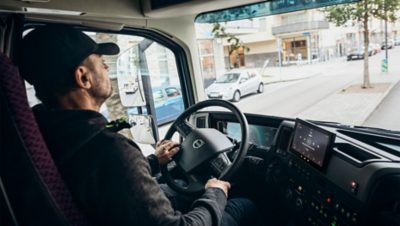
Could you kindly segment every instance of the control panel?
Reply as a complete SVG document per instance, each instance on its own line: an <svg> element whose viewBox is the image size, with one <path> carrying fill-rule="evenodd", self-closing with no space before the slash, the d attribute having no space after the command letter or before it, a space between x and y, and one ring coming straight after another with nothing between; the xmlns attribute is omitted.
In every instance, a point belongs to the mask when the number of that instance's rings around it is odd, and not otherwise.
<svg viewBox="0 0 400 226"><path fill-rule="evenodd" d="M363 211L361 202L355 199L351 194L351 190L356 191L358 184L354 181L348 186L352 187L348 190L344 190L336 186L324 177L322 172L306 163L307 158L303 159L299 156L285 150L277 149L275 152L281 162L280 166L285 167L284 171L288 178L288 182L284 184L280 185L285 191L285 205L296 220L296 225L311 225L324 226L328 225L332 226L345 225L362 225L362 221Z"/></svg>

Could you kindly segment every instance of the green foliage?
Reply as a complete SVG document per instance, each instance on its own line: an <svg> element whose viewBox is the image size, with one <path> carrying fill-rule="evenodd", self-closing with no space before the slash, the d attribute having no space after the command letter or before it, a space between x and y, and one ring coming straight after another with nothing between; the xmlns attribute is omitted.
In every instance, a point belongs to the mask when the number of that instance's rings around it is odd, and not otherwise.
<svg viewBox="0 0 400 226"><path fill-rule="evenodd" d="M369 27L368 23L370 18L375 18L392 22L397 19L397 14L400 8L400 0L363 0L357 3L344 5L331 6L324 9L326 16L327 20L334 23L338 26L346 25L346 23L351 22L355 22L359 23L363 25L364 45L364 55L365 53L364 62L364 79L362 87L365 88L370 88L369 69L368 55L369 37Z"/></svg>
<svg viewBox="0 0 400 226"><path fill-rule="evenodd" d="M363 0L358 3L341 5L327 7L323 10L326 12L326 16L327 20L334 23L338 26L344 25L347 21L363 22L364 18L364 14L367 13L369 17L373 17L391 22L395 21L397 18L396 14L400 8L400 0ZM368 3L365 6L365 1Z"/></svg>
<svg viewBox="0 0 400 226"><path fill-rule="evenodd" d="M226 32L225 27L223 26L219 23L214 23L213 26L212 32L214 37L217 38L222 38L222 39L226 38L229 45L228 50L230 55L235 51L241 48L243 48L246 52L250 51L250 48L249 48L243 44L243 42L236 36L232 34Z"/></svg>

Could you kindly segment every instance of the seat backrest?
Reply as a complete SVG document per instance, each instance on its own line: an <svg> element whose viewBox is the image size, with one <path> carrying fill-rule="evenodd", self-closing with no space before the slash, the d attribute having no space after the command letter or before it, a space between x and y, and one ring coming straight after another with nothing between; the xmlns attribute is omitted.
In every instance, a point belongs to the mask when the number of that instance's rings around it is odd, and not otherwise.
<svg viewBox="0 0 400 226"><path fill-rule="evenodd" d="M3 139L1 162L2 177L4 181L5 186L10 193L17 191L22 194L15 194L15 196L25 197L27 199L32 199L38 202L45 201L44 205L37 203L29 204L31 207L25 207L26 204L14 204L17 206L16 215L18 219L25 218L29 215L24 211L38 212L39 215L42 210L34 210L35 207L45 206L49 208L55 208L47 212L57 215L55 219L48 221L60 225L86 225L87 221L83 215L78 209L75 204L70 193L64 183L47 147L41 134L32 111L29 106L23 79L19 75L18 70L4 54L0 53L0 80L1 104L2 124L2 133L6 133ZM32 218L31 221L26 223L30 225L38 225L41 223ZM16 198L10 197L11 202L17 202ZM21 184L22 185L31 187L20 188ZM19 199L23 202L30 202L29 201ZM7 187L7 178L10 183ZM38 186L41 188L35 188L31 186ZM22 153L12 153L18 151ZM24 170L31 171L25 173ZM28 176L33 178L23 178ZM55 216L49 216L50 219ZM29 216L33 218L36 216Z"/></svg>

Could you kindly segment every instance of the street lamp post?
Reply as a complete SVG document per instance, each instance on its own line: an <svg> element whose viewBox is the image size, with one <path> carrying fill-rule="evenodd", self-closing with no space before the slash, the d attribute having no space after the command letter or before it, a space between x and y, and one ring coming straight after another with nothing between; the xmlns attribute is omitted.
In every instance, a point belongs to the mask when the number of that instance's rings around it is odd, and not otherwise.
<svg viewBox="0 0 400 226"><path fill-rule="evenodd" d="M385 60L386 68L386 72L388 72L388 42L387 21L388 17L387 19L387 11L386 0L384 0L384 4L385 16Z"/></svg>
<svg viewBox="0 0 400 226"><path fill-rule="evenodd" d="M278 38L276 39L277 43L278 56L279 68L279 80L283 79L282 78L282 55L281 57L282 51L282 42L281 38Z"/></svg>

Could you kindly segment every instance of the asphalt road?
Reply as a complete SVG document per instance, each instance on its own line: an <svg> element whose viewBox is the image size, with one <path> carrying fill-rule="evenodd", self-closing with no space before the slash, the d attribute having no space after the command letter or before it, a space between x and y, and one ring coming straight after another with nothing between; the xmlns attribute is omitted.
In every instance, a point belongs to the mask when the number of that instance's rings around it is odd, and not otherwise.
<svg viewBox="0 0 400 226"><path fill-rule="evenodd" d="M241 109L246 112L287 117L295 117L310 107L334 93L362 79L363 65L363 60L351 61L349 62L343 59L334 64L327 65L327 67L316 71L317 76L312 77L297 81L269 84L265 86L265 92L261 94L256 94L243 97L241 101L235 104ZM394 89L371 116L366 123L368 125L387 128L382 123L391 123L395 121L400 124L400 120L398 116L400 111L400 106L398 99L400 92L400 85L397 85ZM370 73L380 71L380 63L385 52L383 51L377 55L370 57ZM394 62L400 58L400 49L398 46L395 50L390 50L391 67L398 67ZM393 125L393 128L400 128L399 125ZM391 106L398 105L395 107Z"/></svg>
<svg viewBox="0 0 400 226"><path fill-rule="evenodd" d="M265 92L261 94L251 95L243 98L240 102L236 103L239 108L245 112L271 115L287 117L295 117L308 108L322 100L331 94L345 87L360 77L356 72L362 66L360 61L347 62L343 60L336 65L332 65L317 76L293 82L288 82L266 85L265 88Z"/></svg>
<svg viewBox="0 0 400 226"><path fill-rule="evenodd" d="M328 64L326 68L320 69L316 72L317 76L311 77L305 79L293 81L268 84L265 85L264 93L260 94L255 94L244 97L236 104L242 111L259 114L280 116L285 117L295 117L315 104L353 83L362 79L363 64L362 60L347 62L344 58L338 61L334 64ZM368 119L365 125L387 128L383 123L392 124L395 120L398 125L394 127L400 128L400 118L398 117L400 110L400 105L398 99L400 92L400 82ZM370 57L370 66L378 70L384 51L378 55ZM391 51L392 59L400 59L400 46ZM159 127L160 136L163 137L170 124ZM148 151L144 149L146 153L152 153L154 150L150 147ZM393 67L398 66L393 63ZM217 109L207 109L211 111Z"/></svg>

